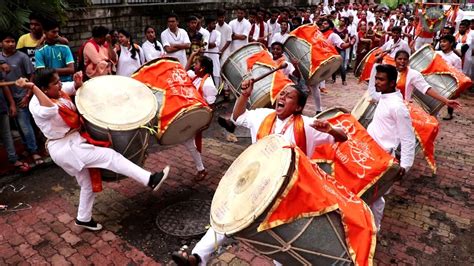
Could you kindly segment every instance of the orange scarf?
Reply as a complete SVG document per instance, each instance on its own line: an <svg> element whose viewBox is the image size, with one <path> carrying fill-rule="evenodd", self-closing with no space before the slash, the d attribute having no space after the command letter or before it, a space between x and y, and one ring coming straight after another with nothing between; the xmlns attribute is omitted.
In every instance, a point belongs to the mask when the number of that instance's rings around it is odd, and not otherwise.
<svg viewBox="0 0 474 266"><path fill-rule="evenodd" d="M74 109L72 101L69 96L60 90L60 99L56 99L52 99L53 102L58 105L58 112L61 117L66 124L72 129L81 129L83 122L80 117L76 110ZM88 168L91 180L93 192L98 192L102 191L102 178L101 174L100 169L96 168ZM110 147L111 143L108 141L101 141L95 140L84 130L80 130L80 135L85 138L88 143L96 146L105 147ZM66 104L60 100L61 99L69 103Z"/></svg>
<svg viewBox="0 0 474 266"><path fill-rule="evenodd" d="M293 124L293 128L295 143L306 155L306 139L304 127L304 123L303 119L301 115L293 115L284 127L280 134L284 134L284 133L289 125ZM259 128L257 135L257 140L269 135L275 133L274 130L276 118L276 112L272 112L264 119Z"/></svg>
<svg viewBox="0 0 474 266"><path fill-rule="evenodd" d="M326 40L330 37L329 36L333 33L333 30L328 30L324 32L322 32L322 34Z"/></svg>
<svg viewBox="0 0 474 266"><path fill-rule="evenodd" d="M196 133L195 138L195 144L197 149L199 153L202 153L202 131L200 131ZM205 81L209 76L209 74L205 74L201 79L198 89L199 94L203 97L204 97L203 88ZM193 80L193 81L198 78L200 77L196 76L195 76Z"/></svg>
<svg viewBox="0 0 474 266"><path fill-rule="evenodd" d="M401 93L403 97L404 100L405 98L406 80L407 78L408 68L404 71L399 73L399 78L396 85L397 89L400 90Z"/></svg>

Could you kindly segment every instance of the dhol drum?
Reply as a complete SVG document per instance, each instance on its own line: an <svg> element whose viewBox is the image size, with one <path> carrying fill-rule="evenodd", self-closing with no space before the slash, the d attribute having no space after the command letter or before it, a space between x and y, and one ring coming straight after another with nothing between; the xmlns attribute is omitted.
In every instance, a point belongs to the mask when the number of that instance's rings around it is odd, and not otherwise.
<svg viewBox="0 0 474 266"><path fill-rule="evenodd" d="M425 79L433 89L434 89L441 95L449 99L451 99L457 96L463 91L471 87L472 83L471 79L450 65L437 54L430 45L425 45L410 57L410 67L422 73ZM444 104L430 96L424 94L417 90L414 90L413 97L428 113L433 115L437 114Z"/></svg>
<svg viewBox="0 0 474 266"><path fill-rule="evenodd" d="M261 64L254 64L250 72L246 70L248 69L247 60L253 55L266 50L266 48L260 43L255 42L244 46L232 53L223 64L221 70L222 76L227 82L235 93L240 93L240 88L241 84L245 79L252 78L256 78L273 70L269 66L265 66ZM250 109L252 109L271 106L271 99L270 94L272 90L273 82L273 75L270 75L254 83L252 93L249 99Z"/></svg>
<svg viewBox="0 0 474 266"><path fill-rule="evenodd" d="M365 55L361 61L356 67L354 71L354 76L356 77L360 77L362 73L363 73L367 62L369 57L374 54L375 51L381 51L380 47L376 47L371 50Z"/></svg>
<svg viewBox="0 0 474 266"><path fill-rule="evenodd" d="M311 25L304 25L291 32L284 44L285 51L290 57L298 60L298 66L302 76L306 80L308 85L316 85L325 80L331 77L332 74L338 70L343 61L342 57L340 56L335 48L325 40L317 26Z"/></svg>
<svg viewBox="0 0 474 266"><path fill-rule="evenodd" d="M362 125L366 129L372 120L377 104L376 102L372 102L368 92L365 92L365 93L362 97L356 104L352 110L351 113Z"/></svg>
<svg viewBox="0 0 474 266"><path fill-rule="evenodd" d="M388 164L389 166L376 182L375 182L366 190L360 196L367 204L371 204L377 199L385 194L399 178L400 167L398 163ZM359 156L355 156L357 160L361 160L356 165L362 169L365 175L352 178L355 180L360 180L364 176L369 176L368 172L373 170L375 168L368 165L360 166L365 163L370 164L370 159L375 157L372 150L368 148L369 142L364 142L362 138L354 140L350 145L353 149L355 154L359 154ZM316 118L326 120L328 119L344 113L349 113L346 109L338 107L334 107L323 112L317 115ZM318 161L316 164L328 174L333 175L334 168L332 164L335 162L330 163ZM349 187L341 177L336 174L335 179L337 179L340 183ZM351 160L348 158L355 158L350 154L345 154L341 157L345 160ZM362 191L351 191L356 194L358 194ZM387 157L386 163L390 161ZM362 136L358 134L353 136ZM359 170L353 169L354 172ZM373 110L371 114L373 117ZM367 111L366 115L369 115Z"/></svg>
<svg viewBox="0 0 474 266"><path fill-rule="evenodd" d="M220 182L213 199L211 207L211 225L215 231L222 234L231 235L252 245L262 254L266 255L285 265L300 265L302 258L306 265L348 265L352 264L345 240L345 235L340 215L337 211L318 216L303 218L258 233L257 228L271 209L279 195L284 191L295 169L294 160L295 155L292 149L286 148L289 144L281 135L271 135L248 147L233 163ZM290 244L285 248L286 244Z"/></svg>
<svg viewBox="0 0 474 266"><path fill-rule="evenodd" d="M195 136L197 132L208 127L212 119L212 112L203 98L194 86L191 80L177 59L164 57L155 59L141 66L131 77L142 82L150 88L154 95L159 108L157 115L158 121L156 128L156 136L160 144L169 145L181 143Z"/></svg>
<svg viewBox="0 0 474 266"><path fill-rule="evenodd" d="M145 158L145 152L148 146L150 133L146 127L151 127L157 111L158 106L153 95L146 85L131 78L120 76L99 76L91 79L85 82L81 88L76 92L76 98L75 98L77 109L84 119L86 130L94 139L104 141L111 141L111 148L138 165L142 165ZM114 173L106 171L103 175L105 182L111 177L119 177Z"/></svg>

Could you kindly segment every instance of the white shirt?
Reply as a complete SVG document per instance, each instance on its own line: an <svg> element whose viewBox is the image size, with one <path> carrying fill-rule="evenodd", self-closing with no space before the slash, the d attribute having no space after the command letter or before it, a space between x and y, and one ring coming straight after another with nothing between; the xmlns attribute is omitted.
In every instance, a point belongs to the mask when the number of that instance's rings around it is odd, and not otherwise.
<svg viewBox="0 0 474 266"><path fill-rule="evenodd" d="M213 80L211 76L208 76L204 82L202 89L203 93L203 97L206 101L208 104L212 104L216 101L217 90L214 84ZM188 70L187 73L189 77L193 80L193 83L197 90L199 88L201 84L202 80L201 76L196 78L196 73L192 70Z"/></svg>
<svg viewBox="0 0 474 266"><path fill-rule="evenodd" d="M252 38L255 41L257 41L260 35L260 23L257 23L257 22L250 26L254 28L254 30ZM263 36L266 40L268 38L270 31L270 29L267 23L266 22L262 22L264 23L264 31Z"/></svg>
<svg viewBox="0 0 474 266"><path fill-rule="evenodd" d="M157 40L155 42L158 48L158 50L156 49L154 44L148 40L142 44L142 47L145 59L147 62L160 57L165 54L164 48L163 47L161 43Z"/></svg>
<svg viewBox="0 0 474 266"><path fill-rule="evenodd" d="M208 48L210 33L208 30L202 27L201 27L198 32L202 34L203 36L203 42L206 43L205 48L206 51Z"/></svg>
<svg viewBox="0 0 474 266"><path fill-rule="evenodd" d="M37 97L33 96L29 104L29 109L33 117L35 122L43 134L50 140L58 139L63 138L70 129L70 128L64 121L59 114L57 104L52 107L41 106ZM68 95L75 95L75 89L74 82L62 82L62 91ZM76 111L74 104L68 106Z"/></svg>
<svg viewBox="0 0 474 266"><path fill-rule="evenodd" d="M404 102L400 91L395 91L397 92L382 94L375 110L373 119L367 129L370 136L384 149L388 152L391 152L396 149L401 143L401 151L400 166L408 170L413 164L415 154L416 140L412 125L412 123L408 109Z"/></svg>
<svg viewBox="0 0 474 266"><path fill-rule="evenodd" d="M235 20L230 21L229 26L231 27L233 35L234 34L242 34L246 36L247 37L243 40L233 40L231 44L231 51L229 52L232 52L247 44L248 44L248 36L250 31L251 25L249 21L243 17L242 21L238 21L238 19L233 19Z"/></svg>
<svg viewBox="0 0 474 266"><path fill-rule="evenodd" d="M283 44L284 44L287 39L289 36L288 32L285 32L282 36L281 32L278 32L274 34L271 41L270 45L274 43L275 42L279 42Z"/></svg>
<svg viewBox="0 0 474 266"><path fill-rule="evenodd" d="M161 35L161 39L163 46L163 47L170 46L176 44L191 44L187 33L184 29L178 28L178 30L177 35L176 35L167 28L167 29L162 32ZM177 58L182 65L182 66L186 66L187 62L187 59L185 49L181 49L181 50L175 52L169 53L167 53L168 56Z"/></svg>
<svg viewBox="0 0 474 266"><path fill-rule="evenodd" d="M446 62L454 67L459 70L462 71L462 62L461 58L452 51L448 53L444 53L443 51L436 51Z"/></svg>
<svg viewBox="0 0 474 266"><path fill-rule="evenodd" d="M229 26L225 21L221 27L218 23L215 30L219 31L221 34L221 39L219 49L219 51L222 51L223 47L225 46L228 41L232 42L232 30L230 26ZM230 53L231 45L229 45L222 55L221 58L221 63L225 62L225 61Z"/></svg>
<svg viewBox="0 0 474 266"><path fill-rule="evenodd" d="M270 18L267 22L268 27L269 25L270 33L273 37L275 33L276 35L276 33L281 31L281 27L279 23L278 24L278 20L275 21L275 23L271 23L271 22Z"/></svg>
<svg viewBox="0 0 474 266"><path fill-rule="evenodd" d="M135 59L132 58L131 49L132 47L129 49L123 46L120 46L120 53L117 66L117 70L116 74L118 75L130 77L145 61L143 50L137 45L138 50L135 55Z"/></svg>
<svg viewBox="0 0 474 266"><path fill-rule="evenodd" d="M411 54L411 50L408 44L408 42L402 39L399 39L395 44L393 39L390 39L390 40L383 44L382 48L381 46L382 51L386 51L391 50L389 54L392 58L395 58L396 53L400 50L405 50L409 55Z"/></svg>
<svg viewBox="0 0 474 266"><path fill-rule="evenodd" d="M209 40L209 44L214 42L217 46L213 48L209 48L208 51L213 52L219 52L219 48L221 43L221 34L218 30L214 30L210 33ZM212 59L213 63L213 76L218 77L220 76L220 63L219 54L214 54L208 53L207 56Z"/></svg>
<svg viewBox="0 0 474 266"><path fill-rule="evenodd" d="M333 33L330 34L327 40L329 43L338 48L342 49L342 44L346 43L341 39L339 35L333 32Z"/></svg>
<svg viewBox="0 0 474 266"><path fill-rule="evenodd" d="M411 101L414 89L416 89L424 94L425 94L431 86L427 83L422 74L414 69L408 68L408 71L406 79L405 92L405 100ZM376 91L375 86L375 82L376 66L379 64L375 64L372 70L370 79L369 80L368 90L371 98L376 101L380 100L381 93ZM400 73L398 73L398 79L401 77Z"/></svg>
<svg viewBox="0 0 474 266"><path fill-rule="evenodd" d="M235 121L232 115L232 121L237 125L245 127L250 129L251 139L254 144L257 140L257 134L261 124L270 113L275 112L275 110L267 108L258 108L254 110L247 110ZM306 138L306 150L307 156L311 158L312 155L316 146L326 144L330 144L334 143L334 137L326 133L321 132L309 126L313 122L313 118L302 116L304 122L304 126ZM294 137L293 125L292 123L282 135L285 139L293 144L296 144ZM291 116L284 120L275 119L275 124L274 133L280 134L287 121L291 118Z"/></svg>

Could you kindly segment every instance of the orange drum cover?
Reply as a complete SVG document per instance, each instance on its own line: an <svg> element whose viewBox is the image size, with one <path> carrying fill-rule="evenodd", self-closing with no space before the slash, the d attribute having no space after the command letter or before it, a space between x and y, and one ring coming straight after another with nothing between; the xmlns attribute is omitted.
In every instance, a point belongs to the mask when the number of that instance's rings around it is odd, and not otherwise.
<svg viewBox="0 0 474 266"><path fill-rule="evenodd" d="M374 66L376 62L376 58L381 52L382 54L382 50L381 48L377 48L372 50L365 56L360 64L360 67L363 67L359 78L359 82L365 81L369 81L371 73ZM391 56L387 55L383 58L383 64L388 64L396 66L395 65L395 60Z"/></svg>

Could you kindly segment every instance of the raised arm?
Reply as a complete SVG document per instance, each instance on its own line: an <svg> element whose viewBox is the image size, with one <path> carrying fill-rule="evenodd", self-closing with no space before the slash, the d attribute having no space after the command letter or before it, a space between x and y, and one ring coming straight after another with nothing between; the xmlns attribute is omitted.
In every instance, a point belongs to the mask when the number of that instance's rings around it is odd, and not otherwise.
<svg viewBox="0 0 474 266"><path fill-rule="evenodd" d="M243 81L241 86L242 92L238 99L237 99L233 109L232 118L235 122L246 110L246 106L248 99L250 96L253 89L253 80L249 79L251 80L247 80Z"/></svg>

